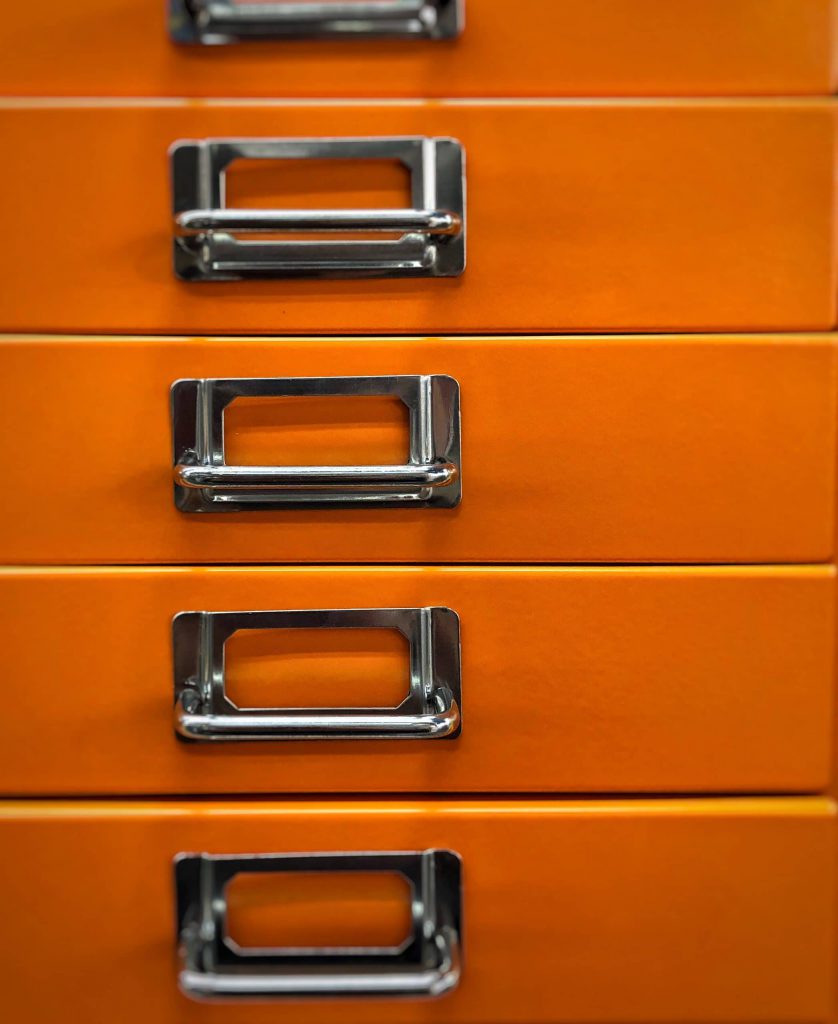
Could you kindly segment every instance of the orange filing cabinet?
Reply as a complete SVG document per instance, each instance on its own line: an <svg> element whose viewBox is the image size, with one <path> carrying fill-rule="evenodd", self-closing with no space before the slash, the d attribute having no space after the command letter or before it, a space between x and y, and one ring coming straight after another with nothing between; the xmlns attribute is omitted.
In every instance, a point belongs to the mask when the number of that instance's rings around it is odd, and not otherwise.
<svg viewBox="0 0 838 1024"><path fill-rule="evenodd" d="M0 260L0 420L7 499L0 503L0 608L5 627L0 752L0 985L10 1018L33 1024L268 1024L767 1024L838 1024L836 577L838 418L836 1L826 0L228 0L47 0L5 11L0 28L0 176L5 242Z"/></svg>

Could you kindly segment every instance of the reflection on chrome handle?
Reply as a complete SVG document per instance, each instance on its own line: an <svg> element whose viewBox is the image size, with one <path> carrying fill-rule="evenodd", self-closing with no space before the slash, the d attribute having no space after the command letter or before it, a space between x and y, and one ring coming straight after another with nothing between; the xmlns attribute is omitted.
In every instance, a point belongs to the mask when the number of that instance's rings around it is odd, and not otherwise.
<svg viewBox="0 0 838 1024"><path fill-rule="evenodd" d="M278 998L287 997L306 998L329 997L434 997L442 995L456 987L461 973L458 937L449 929L443 929L433 937L438 962L431 968L422 967L394 969L385 965L377 968L367 967L359 971L324 970L318 973L285 971L272 974L217 974L184 968L179 974L179 983L183 993L195 999L231 998Z"/></svg>
<svg viewBox="0 0 838 1024"><path fill-rule="evenodd" d="M370 488L399 491L407 487L447 487L457 479L457 468L450 463L424 465L334 466L269 467L263 466L209 466L179 465L175 467L174 478L177 485L188 488L229 490L238 488L275 490L312 488L343 491L355 488Z"/></svg>
<svg viewBox="0 0 838 1024"><path fill-rule="evenodd" d="M209 231L275 232L318 231L343 232L362 231L403 233L418 232L425 234L455 235L462 229L462 220L455 212L406 209L402 210L281 210L223 209L191 210L178 214L175 219L175 229L180 234L194 234Z"/></svg>
<svg viewBox="0 0 838 1024"><path fill-rule="evenodd" d="M459 729L461 720L459 707L450 690L436 690L433 699L435 711L425 714L378 713L343 711L321 712L243 713L224 715L190 713L187 709L196 705L199 698L196 692L187 690L180 694L175 713L175 729L183 738L194 740L222 740L345 739L429 739L449 737Z"/></svg>

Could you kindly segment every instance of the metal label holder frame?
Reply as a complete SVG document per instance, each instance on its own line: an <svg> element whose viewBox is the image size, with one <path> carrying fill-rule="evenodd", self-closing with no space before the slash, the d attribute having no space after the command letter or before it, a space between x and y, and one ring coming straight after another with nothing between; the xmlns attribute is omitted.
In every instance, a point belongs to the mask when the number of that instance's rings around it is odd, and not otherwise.
<svg viewBox="0 0 838 1024"><path fill-rule="evenodd" d="M174 382L171 389L175 504L182 512L235 512L284 509L454 508L462 497L459 384L445 374L369 377L187 379ZM227 466L224 453L224 409L238 397L363 396L396 396L408 407L410 430L408 461L403 465L322 467L318 466Z"/></svg>
<svg viewBox="0 0 838 1024"><path fill-rule="evenodd" d="M184 994L196 999L364 996L413 997L440 996L459 984L462 937L461 859L454 851L433 849L417 852L387 852L213 855L208 853L178 854L174 863L177 916L177 935L181 960L179 983ZM227 936L226 885L241 873L275 873L282 872L395 872L404 875L411 887L412 933L400 947L270 948L241 948Z"/></svg>
<svg viewBox="0 0 838 1024"><path fill-rule="evenodd" d="M466 247L464 150L455 139L407 136L375 138L274 138L181 140L170 148L173 197L174 239L174 268L176 276L188 282L231 281L260 278L452 277L465 270ZM329 210L228 208L225 199L227 169L237 159L259 160L350 159L398 160L410 170L412 208L371 210L333 209ZM285 233L377 233L399 236L383 240L253 240L249 235Z"/></svg>
<svg viewBox="0 0 838 1024"><path fill-rule="evenodd" d="M175 616L172 627L175 675L175 732L182 738L195 741L265 741L329 739L456 739L462 731L459 617L450 609L442 607L406 608L214 612L183 612ZM232 635L242 630L301 629L396 629L409 643L409 691L404 700L395 708L240 708L228 697L225 687L225 643Z"/></svg>

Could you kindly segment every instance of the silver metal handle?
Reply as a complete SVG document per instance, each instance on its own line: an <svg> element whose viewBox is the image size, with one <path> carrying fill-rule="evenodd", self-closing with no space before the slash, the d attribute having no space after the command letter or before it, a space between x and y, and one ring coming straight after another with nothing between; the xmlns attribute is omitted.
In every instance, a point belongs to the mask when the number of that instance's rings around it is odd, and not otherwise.
<svg viewBox="0 0 838 1024"><path fill-rule="evenodd" d="M464 153L457 140L441 138L391 137L330 139L214 139L177 142L170 151L173 189L174 267L176 275L186 281L232 281L253 278L308 277L447 277L460 275L466 267ZM228 167L237 159L289 160L312 159L396 159L409 169L411 177L411 208L371 210L233 209L225 205L225 180ZM259 240L259 234L306 233L378 233L399 236L383 240ZM256 234L256 240L238 237Z"/></svg>
<svg viewBox="0 0 838 1024"><path fill-rule="evenodd" d="M174 448L175 503L184 512L250 511L285 508L412 508L421 507L452 508L460 502L461 488L459 385L451 378L443 375L386 377L227 379L191 379L174 382L171 393ZM409 410L410 430L407 462L402 465L350 466L228 466L224 454L224 410L237 397L362 396L394 395L402 400Z"/></svg>
<svg viewBox="0 0 838 1024"><path fill-rule="evenodd" d="M442 211L410 210L293 210L222 209L218 210L191 210L176 216L176 225L182 235L214 230L233 230L258 232L337 231L422 232L430 234L451 235L461 230L461 220L456 214Z"/></svg>
<svg viewBox="0 0 838 1024"><path fill-rule="evenodd" d="M173 642L175 673L175 731L184 739L203 741L225 741L343 739L454 739L461 733L461 698L459 619L451 609L439 607L420 608L352 609L300 611L182 612L173 619ZM392 628L403 634L409 643L409 691L404 701L397 708L260 708L240 708L231 701L225 689L225 643L234 634L243 630Z"/></svg>
<svg viewBox="0 0 838 1024"><path fill-rule="evenodd" d="M193 999L358 996L362 997L439 996L457 987L461 972L461 860L455 852L444 850L428 850L420 852L284 854L224 856L206 854L181 854L174 860L178 941L181 960L180 989ZM237 874L283 872L396 872L403 875L411 886L412 935L400 947L298 948L245 949L232 942L227 934L226 886Z"/></svg>
<svg viewBox="0 0 838 1024"><path fill-rule="evenodd" d="M451 462L437 465L415 466L306 467L210 466L197 466L181 465L176 467L175 479L180 486L191 488L236 488L289 489L337 487L342 489L361 487L401 490L406 487L426 488L448 486L456 479L457 469Z"/></svg>
<svg viewBox="0 0 838 1024"><path fill-rule="evenodd" d="M232 0L169 0L169 21L171 37L178 43L219 45L274 38L410 38L443 39L457 36L464 26L464 0L353 0L347 2L315 0L289 0L285 2L259 3L236 2Z"/></svg>

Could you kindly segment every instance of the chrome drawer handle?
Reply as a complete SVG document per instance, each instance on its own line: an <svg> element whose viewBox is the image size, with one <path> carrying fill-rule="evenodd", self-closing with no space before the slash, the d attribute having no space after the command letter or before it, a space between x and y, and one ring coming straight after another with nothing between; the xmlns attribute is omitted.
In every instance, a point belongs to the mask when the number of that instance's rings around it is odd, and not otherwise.
<svg viewBox="0 0 838 1024"><path fill-rule="evenodd" d="M458 987L461 971L461 859L452 851L433 849L419 852L388 852L222 855L181 853L174 862L181 991L192 999L343 997L438 997ZM396 872L404 876L412 889L411 908L412 926L410 938L399 947L243 948L228 937L226 886L238 874Z"/></svg>
<svg viewBox="0 0 838 1024"><path fill-rule="evenodd" d="M170 151L173 184L174 264L175 274L184 281L232 281L253 278L314 277L457 277L465 268L465 211L464 150L455 139L395 136L386 138L300 139L225 139L177 142ZM381 159L401 161L411 173L411 208L371 210L233 209L225 205L225 177L229 165L239 158L272 160L329 159ZM388 233L397 237L380 240L257 240L239 237L256 233Z"/></svg>
<svg viewBox="0 0 838 1024"><path fill-rule="evenodd" d="M173 642L175 673L175 731L184 739L206 741L230 741L328 739L454 739L461 731L460 637L458 615L446 607L409 608L222 612L183 612L173 619ZM225 643L233 634L244 630L289 629L397 629L409 642L409 693L397 708L293 708L238 708L225 692Z"/></svg>
<svg viewBox="0 0 838 1024"><path fill-rule="evenodd" d="M435 40L456 37L464 26L464 0L359 0L353 1L292 0L276 3L237 3L232 0L169 0L169 20L171 37L177 42L219 45L274 38L422 38Z"/></svg>
<svg viewBox="0 0 838 1024"><path fill-rule="evenodd" d="M452 378L442 375L407 375L387 377L192 379L176 381L171 388L176 506L183 512L249 511L288 508L451 508L460 503L461 485L459 386ZM335 466L228 466L224 460L224 410L237 397L351 396L364 397L388 395L399 397L409 409L410 434L408 460L404 465Z"/></svg>

